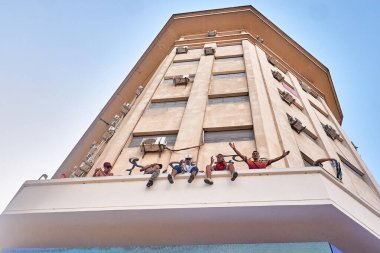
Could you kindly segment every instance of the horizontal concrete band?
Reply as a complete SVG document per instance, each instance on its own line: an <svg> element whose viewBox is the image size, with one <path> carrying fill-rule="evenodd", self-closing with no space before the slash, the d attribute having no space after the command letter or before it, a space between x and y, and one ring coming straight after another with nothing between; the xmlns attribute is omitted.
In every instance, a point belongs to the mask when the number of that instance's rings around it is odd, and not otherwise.
<svg viewBox="0 0 380 253"><path fill-rule="evenodd" d="M232 183L228 172L215 172L213 177L214 185L210 186L203 182L203 175L199 175L191 184L187 183L188 174L179 175L173 184L169 184L165 175L161 175L150 189L145 186L149 175L129 176L119 176L99 178L61 179L42 181L27 181L0 217L0 244L4 247L105 247L114 246L196 244L273 242L330 241L343 249L349 247L357 252L372 252L365 249L367 245L380 249L380 225L379 212L356 198L348 192L342 191L344 187L331 175L319 167L309 167L297 169L273 169L240 171L237 180Z"/></svg>

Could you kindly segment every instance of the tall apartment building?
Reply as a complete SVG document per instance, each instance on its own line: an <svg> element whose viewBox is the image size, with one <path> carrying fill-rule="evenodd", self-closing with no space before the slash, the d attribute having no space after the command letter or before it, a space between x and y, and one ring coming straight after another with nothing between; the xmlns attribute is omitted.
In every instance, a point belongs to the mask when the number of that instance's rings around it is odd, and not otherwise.
<svg viewBox="0 0 380 253"><path fill-rule="evenodd" d="M343 116L328 69L252 6L243 6L173 15L117 90L63 163L51 180L26 181L1 216L0 243L6 247L62 247L179 245L212 244L296 242L330 242L345 252L380 252L380 212L379 187L341 126ZM204 184L204 171L211 157L220 153L225 156L226 161L233 163L240 176L232 183L228 170L213 172L213 185ZM230 148L229 142L234 142L241 152L250 157L253 150L259 151L263 160L278 157L285 150L290 150L289 155L265 169L249 170L246 163ZM167 174L188 154L192 155L193 161L201 171L190 185L187 181L189 174L178 174L173 185L168 183ZM143 175L139 168L152 163L163 164L160 175L151 188L145 186L149 175ZM105 161L113 163L113 177L93 177L95 169L101 167ZM335 158L340 164L341 172L327 161L322 167L312 165L314 161L325 157Z"/></svg>

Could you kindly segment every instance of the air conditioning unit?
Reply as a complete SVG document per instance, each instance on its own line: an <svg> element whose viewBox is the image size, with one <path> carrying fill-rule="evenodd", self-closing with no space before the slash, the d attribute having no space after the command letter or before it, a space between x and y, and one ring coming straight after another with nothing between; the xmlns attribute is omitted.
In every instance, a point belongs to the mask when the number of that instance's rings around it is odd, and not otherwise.
<svg viewBox="0 0 380 253"><path fill-rule="evenodd" d="M87 155L86 157L90 157L94 155L98 148L98 147L96 143L96 141L94 141L91 145Z"/></svg>
<svg viewBox="0 0 380 253"><path fill-rule="evenodd" d="M301 88L306 92L309 93L311 92L311 87L304 83L300 81Z"/></svg>
<svg viewBox="0 0 380 253"><path fill-rule="evenodd" d="M140 148L141 152L143 152L143 158L147 152L159 152L160 155L165 149L167 145L167 142L166 137L156 137L154 138L143 138L142 143L141 141Z"/></svg>
<svg viewBox="0 0 380 253"><path fill-rule="evenodd" d="M85 161L84 162L85 164L92 167L94 163L94 158L92 157L86 157Z"/></svg>
<svg viewBox="0 0 380 253"><path fill-rule="evenodd" d="M186 46L179 46L181 47L177 47L176 50L176 54L186 54L188 51L188 47Z"/></svg>
<svg viewBox="0 0 380 253"><path fill-rule="evenodd" d="M306 84L301 81L299 81L300 84L302 89L306 92L310 94L311 95L316 98L318 97L318 93L312 89L309 85Z"/></svg>
<svg viewBox="0 0 380 253"><path fill-rule="evenodd" d="M142 92L144 88L144 87L140 85L136 90L136 92L135 92L138 97Z"/></svg>
<svg viewBox="0 0 380 253"><path fill-rule="evenodd" d="M123 114L125 115L129 112L131 108L131 104L126 102L122 105L122 108L121 109Z"/></svg>
<svg viewBox="0 0 380 253"><path fill-rule="evenodd" d="M87 164L86 162L82 162L79 166L79 167L78 169L86 173L88 173L91 169L92 165Z"/></svg>
<svg viewBox="0 0 380 253"><path fill-rule="evenodd" d="M298 134L300 133L306 129L306 125L305 127L300 120L295 117L289 116L288 115L288 119L290 124L293 130L294 129Z"/></svg>
<svg viewBox="0 0 380 253"><path fill-rule="evenodd" d="M327 135L333 140L338 139L340 136L339 135L333 127L327 124L325 126L324 124L324 129Z"/></svg>
<svg viewBox="0 0 380 253"><path fill-rule="evenodd" d="M289 105L293 104L294 103L296 99L289 93L285 91L281 91L280 94L281 97L283 101L284 101Z"/></svg>
<svg viewBox="0 0 380 253"><path fill-rule="evenodd" d="M272 70L272 74L275 79L280 82L284 80L284 78L280 72L278 71L276 71Z"/></svg>
<svg viewBox="0 0 380 253"><path fill-rule="evenodd" d="M76 166L75 166L73 170L73 171L70 176L71 178L80 177L84 177L87 173Z"/></svg>
<svg viewBox="0 0 380 253"><path fill-rule="evenodd" d="M262 38L258 35L256 35L256 40L261 43L264 43L264 39Z"/></svg>
<svg viewBox="0 0 380 253"><path fill-rule="evenodd" d="M274 66L275 66L279 63L278 62L273 56L268 56L267 59L270 64Z"/></svg>
<svg viewBox="0 0 380 253"><path fill-rule="evenodd" d="M217 35L217 31L215 30L211 30L210 32L209 30L207 36L210 37L215 37Z"/></svg>
<svg viewBox="0 0 380 253"><path fill-rule="evenodd" d="M173 82L175 86L180 85L187 85L190 81L190 79L188 75L177 75L179 76L174 76L173 78Z"/></svg>
<svg viewBox="0 0 380 253"><path fill-rule="evenodd" d="M119 115L115 115L110 125L114 127L116 127L118 123L120 120L120 116Z"/></svg>
<svg viewBox="0 0 380 253"><path fill-rule="evenodd" d="M112 126L111 125L105 133L104 133L102 138L106 141L108 141L114 134L116 130L116 128Z"/></svg>
<svg viewBox="0 0 380 253"><path fill-rule="evenodd" d="M204 50L204 55L214 55L215 53L215 48L211 47L205 47Z"/></svg>

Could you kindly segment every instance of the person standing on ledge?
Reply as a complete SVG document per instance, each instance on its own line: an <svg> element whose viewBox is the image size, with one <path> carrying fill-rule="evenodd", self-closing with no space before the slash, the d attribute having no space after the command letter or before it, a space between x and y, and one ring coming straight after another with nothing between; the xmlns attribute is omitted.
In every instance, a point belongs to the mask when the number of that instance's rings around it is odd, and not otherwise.
<svg viewBox="0 0 380 253"><path fill-rule="evenodd" d="M94 172L93 177L112 176L113 176L113 173L110 172L112 168L112 167L111 163L107 162L106 161L103 165L103 170L100 168L95 169L95 174Z"/></svg>
<svg viewBox="0 0 380 253"><path fill-rule="evenodd" d="M141 172L144 171L144 174L151 174L151 176L146 186L149 187L151 187L152 186L154 182L157 178L160 173L160 169L162 168L162 164L155 163L146 166L140 169Z"/></svg>
<svg viewBox="0 0 380 253"><path fill-rule="evenodd" d="M276 158L271 159L266 161L259 161L260 155L258 151L254 151L252 152L252 156L253 160L249 158L249 159L244 155L237 150L235 144L233 143L229 143L230 146L234 151L243 161L247 163L249 169L264 169L271 164L280 160L284 158L288 155L290 151L283 151L283 154L280 156Z"/></svg>
<svg viewBox="0 0 380 253"><path fill-rule="evenodd" d="M231 177L231 181L235 181L236 177L237 179L238 174L235 170L233 163L228 163L224 160L224 156L221 154L216 155L217 161L215 165L213 165L214 163L214 158L212 155L210 165L207 165L206 168L206 177L204 180L205 183L211 185L213 184L213 182L211 178L212 171L216 171L229 170L232 176Z"/></svg>

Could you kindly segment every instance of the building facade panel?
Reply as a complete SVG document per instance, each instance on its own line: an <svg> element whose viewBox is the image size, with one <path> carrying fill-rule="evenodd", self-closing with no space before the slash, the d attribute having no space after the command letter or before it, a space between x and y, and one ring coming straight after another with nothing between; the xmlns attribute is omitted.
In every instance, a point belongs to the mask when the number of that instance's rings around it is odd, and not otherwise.
<svg viewBox="0 0 380 253"><path fill-rule="evenodd" d="M17 229L13 224L15 214L26 220L20 226L28 231L33 227L39 228L37 234L22 233L25 238L8 245L25 246L24 242L36 236L42 238L49 236L55 243L63 229L50 234L34 224L38 224L38 215L54 221L54 217L67 219L66 227L72 229L72 215L79 217L85 231L94 231L95 224L103 226L94 237L88 236L88 241L104 241L103 231L117 231L114 245L168 244L175 233L177 243L220 243L232 237L228 243L252 242L252 237L258 240L334 241L345 249L372 252L366 245L379 248L380 206L378 185L339 124L342 116L328 70L309 54L288 38L280 50L272 40L277 37L276 44L283 40L276 35L286 35L275 26L266 27L271 22L249 6L213 11L174 15L129 75L57 172L54 180L27 182L5 210L7 230L16 235ZM240 175L232 182L230 171L213 171L213 186L204 183L206 165L211 165L211 157L223 153L225 161L234 165ZM178 173L174 183L168 181L172 168L189 155L200 171L193 182L188 184L189 174ZM228 145L234 143L240 152L250 158L254 150L259 152L261 161L277 158L266 168L250 171L246 162ZM149 175L145 175L140 169L155 162L163 165L153 187L146 185ZM96 167L100 169L105 161L113 164L111 177L93 178ZM340 162L343 177L339 178L339 168L327 161L320 167L313 166L315 161L323 158L333 158ZM148 240L140 236L150 229L161 232ZM271 230L274 227L284 229L285 233ZM67 243L73 245L78 242L72 237ZM70 178L59 179L61 171ZM242 24L247 25L247 31L241 31ZM192 232L196 237L181 236ZM145 77L136 79L135 72ZM231 229L231 233L225 234L223 229ZM108 216L110 211L120 216ZM152 144L142 143L151 138ZM112 222L106 226L102 219Z"/></svg>
<svg viewBox="0 0 380 253"><path fill-rule="evenodd" d="M227 45L225 46L219 46L216 48L215 57L218 58L223 58L236 57L240 57L244 54L243 53L242 45Z"/></svg>
<svg viewBox="0 0 380 253"><path fill-rule="evenodd" d="M248 95L248 89L246 75L243 71L240 73L229 74L213 75L211 78L209 93L209 97L220 97L229 96Z"/></svg>

